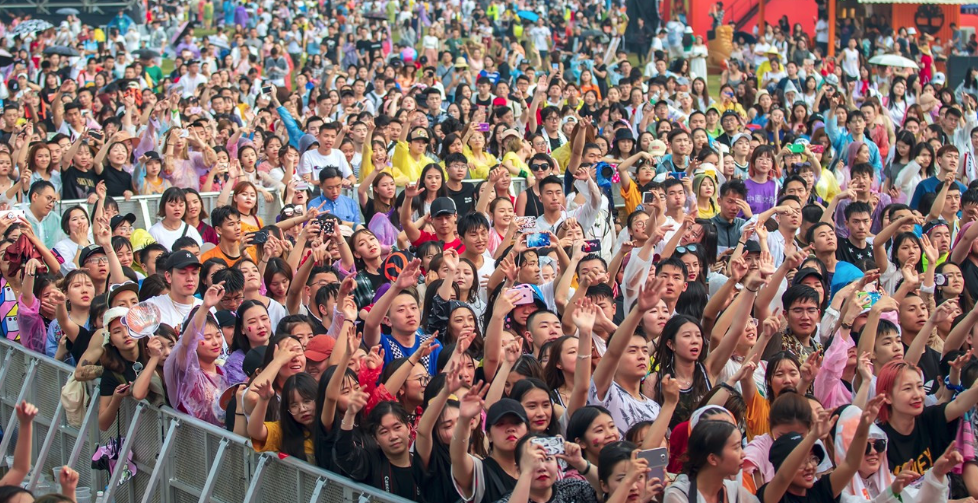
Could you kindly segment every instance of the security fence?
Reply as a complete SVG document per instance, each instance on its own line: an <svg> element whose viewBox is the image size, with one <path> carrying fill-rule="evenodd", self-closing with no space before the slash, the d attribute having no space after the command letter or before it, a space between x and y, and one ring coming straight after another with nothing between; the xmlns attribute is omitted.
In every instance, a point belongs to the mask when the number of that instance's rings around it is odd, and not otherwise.
<svg viewBox="0 0 978 503"><path fill-rule="evenodd" d="M53 473L62 466L70 466L79 472L79 503L85 503L86 489L90 490L88 502L94 501L97 491L104 491L104 500L119 503L175 503L190 502L249 503L314 502L347 503L409 503L405 499L356 482L293 458L280 459L276 453L255 453L249 440L166 407L156 408L147 403L126 399L120 408L118 422L106 432L99 431L97 421L99 396L97 382L87 383L90 398L80 427L69 425L60 397L60 390L74 370L71 366L26 349L17 343L0 338L0 424L3 428L0 452L6 454L3 469L10 466L15 445L17 420L14 407L23 400L38 406L39 413L34 422L32 453L33 468L25 483L28 489L43 493L60 491ZM120 461L113 473L92 468L92 458L101 445L116 437L123 438L118 460L126 460L131 452L136 474L119 484L122 473Z"/></svg>

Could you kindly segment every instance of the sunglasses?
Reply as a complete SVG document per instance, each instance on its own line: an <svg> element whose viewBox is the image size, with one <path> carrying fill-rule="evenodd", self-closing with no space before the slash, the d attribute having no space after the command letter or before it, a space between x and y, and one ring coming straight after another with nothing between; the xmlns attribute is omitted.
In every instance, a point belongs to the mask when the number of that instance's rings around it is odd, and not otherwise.
<svg viewBox="0 0 978 503"><path fill-rule="evenodd" d="M871 451L872 448L878 453L882 454L886 452L887 443L887 439L875 439L867 442L865 454L868 455Z"/></svg>
<svg viewBox="0 0 978 503"><path fill-rule="evenodd" d="M695 244L689 244L685 246L678 246L675 250L677 254L684 254L688 252L693 253L698 252L698 246Z"/></svg>
<svg viewBox="0 0 978 503"><path fill-rule="evenodd" d="M532 171L542 171L550 169L550 165L546 163L536 163L529 166Z"/></svg>

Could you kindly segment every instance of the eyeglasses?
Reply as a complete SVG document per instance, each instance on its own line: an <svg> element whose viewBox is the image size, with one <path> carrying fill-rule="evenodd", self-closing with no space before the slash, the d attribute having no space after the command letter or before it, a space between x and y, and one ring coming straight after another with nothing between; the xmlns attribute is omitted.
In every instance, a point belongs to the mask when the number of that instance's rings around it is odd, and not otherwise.
<svg viewBox="0 0 978 503"><path fill-rule="evenodd" d="M820 461L817 456L813 455L806 460L806 465L814 466L817 467L820 463Z"/></svg>
<svg viewBox="0 0 978 503"><path fill-rule="evenodd" d="M303 410L313 410L315 407L315 401L313 400L304 399L299 402L292 402L289 406L289 412L294 415L298 413Z"/></svg>
<svg viewBox="0 0 978 503"><path fill-rule="evenodd" d="M533 171L542 171L550 169L550 165L546 163L536 163L530 165L530 169Z"/></svg>
<svg viewBox="0 0 978 503"><path fill-rule="evenodd" d="M675 250L677 254L684 254L688 252L691 253L696 253L698 250L698 246L695 244L689 244L685 246L678 246Z"/></svg>
<svg viewBox="0 0 978 503"><path fill-rule="evenodd" d="M756 318L750 318L749 321L750 326L755 327L757 327L759 324L759 320Z"/></svg>
<svg viewBox="0 0 978 503"><path fill-rule="evenodd" d="M426 374L426 375L419 376L413 380L419 381L417 382L422 386L427 386L430 382L432 378L431 376Z"/></svg>
<svg viewBox="0 0 978 503"><path fill-rule="evenodd" d="M817 316L819 312L819 308L790 308L790 312L795 315L802 315L806 314L812 316Z"/></svg>
<svg viewBox="0 0 978 503"><path fill-rule="evenodd" d="M868 455L871 451L872 448L878 453L882 454L886 452L887 443L887 439L875 439L867 442L865 454Z"/></svg>
<svg viewBox="0 0 978 503"><path fill-rule="evenodd" d="M103 264L108 263L108 258L106 257L94 257L96 258L91 258L87 260L86 259L86 263L91 264Z"/></svg>

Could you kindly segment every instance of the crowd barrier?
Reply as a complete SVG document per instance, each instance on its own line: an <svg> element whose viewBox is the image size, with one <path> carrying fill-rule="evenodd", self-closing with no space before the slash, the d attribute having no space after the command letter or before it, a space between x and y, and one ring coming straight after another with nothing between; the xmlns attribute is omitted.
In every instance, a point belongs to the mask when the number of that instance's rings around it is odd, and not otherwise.
<svg viewBox="0 0 978 503"><path fill-rule="evenodd" d="M99 397L97 382L87 384L90 397L82 424L77 429L68 423L60 398L61 388L75 369L65 364L27 350L15 342L0 337L0 425L3 429L0 452L5 454L3 468L8 468L16 442L16 404L24 400L37 406L40 412L34 422L32 453L33 468L24 484L32 490L44 487L55 493L60 488L49 485L55 469L69 465L79 472L79 488L90 488L90 502L94 502L97 491L104 491L104 501L118 503L174 503L191 502L248 503L315 502L346 503L409 503L405 499L356 482L293 458L280 459L276 453L255 453L249 440L166 407L159 408L129 399L124 400L119 412L119 434L124 438L119 459L125 459L130 451L137 471L132 478L118 485L122 470L116 470L110 477L107 471L92 469L92 457L100 445L117 436L115 424L106 432L99 431L97 418Z"/></svg>

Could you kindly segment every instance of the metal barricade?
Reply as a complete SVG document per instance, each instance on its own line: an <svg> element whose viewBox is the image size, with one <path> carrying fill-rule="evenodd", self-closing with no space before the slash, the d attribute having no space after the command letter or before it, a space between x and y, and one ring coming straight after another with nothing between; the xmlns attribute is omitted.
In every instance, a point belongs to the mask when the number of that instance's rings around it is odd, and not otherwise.
<svg viewBox="0 0 978 503"><path fill-rule="evenodd" d="M16 404L25 400L36 405L40 411L33 425L32 459L34 466L24 485L35 489L43 474L53 479L53 469L67 465L80 472L79 487L91 487L91 492L104 491L106 501L121 503L172 503L189 501L231 503L327 502L332 503L409 503L405 499L350 480L293 458L280 459L275 453L255 453L249 440L166 407L160 409L143 402L125 399L119 409L118 432L114 423L106 432L99 431L97 417L99 397L97 383L86 384L92 396L80 429L68 425L60 398L61 388L75 369L41 354L30 352L15 342L0 338L0 424L3 428L0 453L12 454L16 443ZM92 457L98 446L118 436L123 438L119 459L126 460L130 451L137 471L131 479L118 484L122 471L117 468L110 478L108 472L91 469Z"/></svg>

